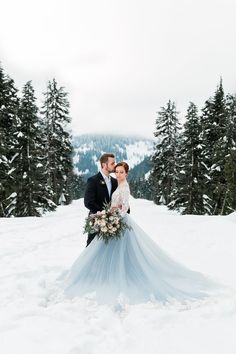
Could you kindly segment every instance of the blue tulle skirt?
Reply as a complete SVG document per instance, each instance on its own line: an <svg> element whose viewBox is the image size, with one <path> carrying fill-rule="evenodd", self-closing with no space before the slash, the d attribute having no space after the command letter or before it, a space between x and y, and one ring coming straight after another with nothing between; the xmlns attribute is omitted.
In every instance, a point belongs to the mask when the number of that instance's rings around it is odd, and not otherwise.
<svg viewBox="0 0 236 354"><path fill-rule="evenodd" d="M77 259L69 271L63 283L64 291L67 297L88 296L95 299L98 303L107 304L115 304L120 302L134 304L150 301L158 301L164 303L174 300L181 301L185 300L202 299L208 296L208 292L214 286L212 281L201 273L189 269L174 260L163 251L136 223L129 215L125 215L125 220L132 228L125 231L123 236L117 240L112 240L105 244L103 240L98 240L96 237Z"/></svg>

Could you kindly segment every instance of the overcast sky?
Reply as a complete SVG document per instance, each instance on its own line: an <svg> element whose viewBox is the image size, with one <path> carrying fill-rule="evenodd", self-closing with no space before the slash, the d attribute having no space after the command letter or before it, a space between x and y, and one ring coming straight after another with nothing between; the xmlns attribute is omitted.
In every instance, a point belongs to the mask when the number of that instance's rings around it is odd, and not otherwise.
<svg viewBox="0 0 236 354"><path fill-rule="evenodd" d="M26 0L0 1L1 10L0 29L0 59L5 70L15 81L19 89L26 81L32 80L40 104L42 98L41 94L45 89L47 81L54 77L68 91L71 107L72 127L77 134L97 132L131 134L152 137L155 126L156 112L170 99L174 100L183 117L186 113L186 108L191 100L201 108L207 98L213 94L222 75L225 92L236 93L236 4L235 0L70 0L42 0L38 1Z"/></svg>

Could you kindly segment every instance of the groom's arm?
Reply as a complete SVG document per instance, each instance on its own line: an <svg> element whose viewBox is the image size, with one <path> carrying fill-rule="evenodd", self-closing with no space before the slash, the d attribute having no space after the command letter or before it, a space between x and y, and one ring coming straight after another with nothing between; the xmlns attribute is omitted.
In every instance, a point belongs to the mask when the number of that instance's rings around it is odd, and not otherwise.
<svg viewBox="0 0 236 354"><path fill-rule="evenodd" d="M101 210L101 208L96 202L96 182L92 177L88 178L86 187L85 192L84 199L84 203L85 207L89 209L92 213L96 213L96 212Z"/></svg>

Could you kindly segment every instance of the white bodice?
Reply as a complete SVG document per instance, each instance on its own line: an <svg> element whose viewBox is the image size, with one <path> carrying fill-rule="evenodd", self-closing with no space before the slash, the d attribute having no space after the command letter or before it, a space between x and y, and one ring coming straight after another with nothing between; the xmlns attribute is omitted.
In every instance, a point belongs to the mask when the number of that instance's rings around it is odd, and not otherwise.
<svg viewBox="0 0 236 354"><path fill-rule="evenodd" d="M125 181L118 185L117 189L116 189L112 195L111 204L112 208L114 206L121 206L120 212L123 217L129 209L129 202L130 190L128 182Z"/></svg>

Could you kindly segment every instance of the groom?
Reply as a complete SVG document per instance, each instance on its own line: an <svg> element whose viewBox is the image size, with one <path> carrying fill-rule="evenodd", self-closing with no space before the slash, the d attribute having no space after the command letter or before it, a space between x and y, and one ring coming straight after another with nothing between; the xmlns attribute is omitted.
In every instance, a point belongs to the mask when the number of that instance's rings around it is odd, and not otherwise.
<svg viewBox="0 0 236 354"><path fill-rule="evenodd" d="M111 199L112 194L117 187L117 180L109 175L112 172L114 172L115 162L115 155L110 153L105 153L100 157L100 161L101 169L99 173L89 178L88 177L84 198L84 203L85 207L89 209L89 214L94 213L98 211L102 211L104 207L104 203L109 203ZM96 235L96 233L88 234L87 244L86 247L89 245Z"/></svg>

